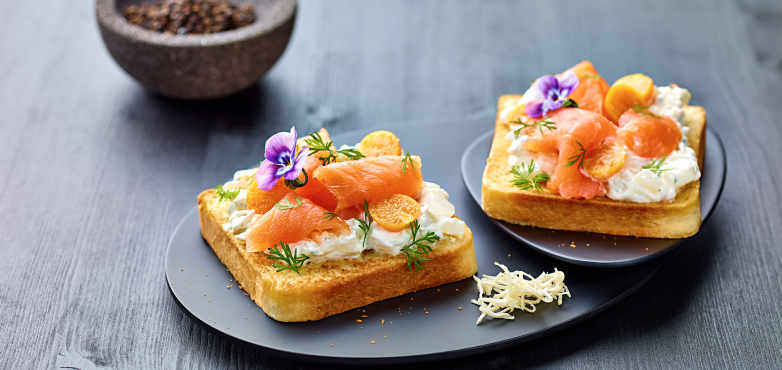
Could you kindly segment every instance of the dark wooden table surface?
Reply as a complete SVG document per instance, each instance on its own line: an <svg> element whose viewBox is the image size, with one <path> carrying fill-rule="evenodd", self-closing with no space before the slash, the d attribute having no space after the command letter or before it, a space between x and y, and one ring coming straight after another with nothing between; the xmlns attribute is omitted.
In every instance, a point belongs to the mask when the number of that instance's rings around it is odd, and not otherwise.
<svg viewBox="0 0 782 370"><path fill-rule="evenodd" d="M117 66L101 42L91 1L1 1L0 7L0 368L256 368L321 367L303 362L293 362L235 346L204 331L180 311L166 288L163 265L167 243L176 225L194 205L197 193L228 178L236 169L261 159L266 137L295 124L302 132L325 126L335 134L366 126L389 125L407 120L449 117L493 117L498 95L522 92L532 79L542 74L557 72L589 58L609 81L640 70L660 84L678 83L693 92L692 102L706 108L710 127L722 136L728 153L728 177L721 203L701 232L673 253L657 275L636 293L595 318L554 335L501 351L423 366L427 368L497 368L529 366L547 368L782 368L782 101L782 1L697 1L655 0L640 2L578 1L530 2L475 1L471 2L301 1L293 37L281 61L255 86L239 95L217 101L193 103L165 99L148 93Z"/></svg>

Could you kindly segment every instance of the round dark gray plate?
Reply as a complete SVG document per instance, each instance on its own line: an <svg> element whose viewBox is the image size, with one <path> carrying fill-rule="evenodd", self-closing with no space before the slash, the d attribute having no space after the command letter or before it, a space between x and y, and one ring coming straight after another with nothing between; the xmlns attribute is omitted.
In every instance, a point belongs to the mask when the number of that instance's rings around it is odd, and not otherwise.
<svg viewBox="0 0 782 370"><path fill-rule="evenodd" d="M547 335L591 317L625 297L647 281L665 260L659 259L628 268L595 269L565 263L527 248L519 248L518 242L496 227L473 200L462 182L459 167L463 149L493 125L493 119L477 120L445 120L387 127L399 136L405 149L422 157L424 180L439 184L448 191L458 214L473 231L479 274L496 274L502 270L492 264L496 261L513 270L522 270L535 275L558 268L564 272L573 297L565 298L562 305L540 304L536 313L516 312L516 320L487 320L477 327L478 309L469 301L478 297L475 282L469 279L379 302L315 322L301 323L281 323L270 318L238 288L231 275L202 238L196 208L186 215L170 240L165 263L167 283L176 302L195 322L222 338L251 348L301 360L350 364L384 364L445 359L495 350ZM362 130L332 137L337 145L357 143L373 129Z"/></svg>
<svg viewBox="0 0 782 370"><path fill-rule="evenodd" d="M580 265L595 267L620 267L642 263L661 256L680 244L687 239L662 239L627 237L584 232L554 230L518 225L497 220L493 220L501 229L516 239L537 250L558 259ZM701 205L701 214L704 223L708 219L720 198L726 176L726 156L722 142L713 130L706 130L706 149L700 187ZM482 177L493 139L493 129L477 138L464 152L461 163L463 180L474 200L481 204ZM569 247L574 241L577 248Z"/></svg>

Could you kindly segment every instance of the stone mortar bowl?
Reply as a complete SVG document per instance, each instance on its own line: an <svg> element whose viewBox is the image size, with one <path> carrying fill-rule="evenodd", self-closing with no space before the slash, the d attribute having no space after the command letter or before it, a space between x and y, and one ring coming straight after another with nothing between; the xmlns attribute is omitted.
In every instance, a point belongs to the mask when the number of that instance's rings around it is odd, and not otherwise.
<svg viewBox="0 0 782 370"><path fill-rule="evenodd" d="M248 26L228 31L205 35L167 35L133 25L124 18L122 11L128 6L154 0L96 0L96 12L100 30L104 41L111 55L124 70L147 88L162 95L182 99L209 99L223 97L243 90L254 84L269 70L282 54L289 40L293 29L297 5L295 0L233 0L234 6L249 2L254 5L256 20Z"/></svg>

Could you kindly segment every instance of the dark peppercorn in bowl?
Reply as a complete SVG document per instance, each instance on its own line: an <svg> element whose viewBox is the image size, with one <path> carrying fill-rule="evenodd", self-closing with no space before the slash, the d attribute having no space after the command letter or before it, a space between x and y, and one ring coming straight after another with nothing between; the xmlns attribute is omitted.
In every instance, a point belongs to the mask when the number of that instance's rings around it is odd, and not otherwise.
<svg viewBox="0 0 782 370"><path fill-rule="evenodd" d="M181 99L207 99L223 97L243 90L256 83L281 56L290 38L295 20L296 0L236 0L224 5L222 0L97 0L96 11L102 37L111 55L125 71L149 89L160 94Z"/></svg>
<svg viewBox="0 0 782 370"><path fill-rule="evenodd" d="M132 4L123 9L123 14L130 23L147 29L171 35L176 34L207 34L227 31L247 26L255 21L254 6L248 2L238 7L227 0L158 0L150 3L144 2L140 5Z"/></svg>

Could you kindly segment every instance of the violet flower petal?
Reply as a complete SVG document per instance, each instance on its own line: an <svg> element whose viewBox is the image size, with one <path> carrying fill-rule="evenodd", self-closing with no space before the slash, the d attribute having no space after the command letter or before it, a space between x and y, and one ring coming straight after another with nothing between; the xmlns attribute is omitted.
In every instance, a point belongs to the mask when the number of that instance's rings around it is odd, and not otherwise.
<svg viewBox="0 0 782 370"><path fill-rule="evenodd" d="M565 100L545 100L544 102L543 100L542 112L542 116L547 114L549 112L555 110L559 108L563 105L564 101Z"/></svg>
<svg viewBox="0 0 782 370"><path fill-rule="evenodd" d="M293 166L286 171L284 175L285 179L293 181L297 179L301 173L307 158L309 155L309 147L305 147L300 149L300 151L296 157ZM310 176L313 174L307 174Z"/></svg>
<svg viewBox="0 0 782 370"><path fill-rule="evenodd" d="M559 83L559 97L562 99L566 98L579 86L580 82L579 78L573 71L567 71L558 79Z"/></svg>
<svg viewBox="0 0 782 370"><path fill-rule="evenodd" d="M532 86L536 87L546 98L550 99L552 98L550 94L552 90L555 91L559 90L559 82L555 76L547 75L537 78Z"/></svg>
<svg viewBox="0 0 782 370"><path fill-rule="evenodd" d="M265 158L273 163L284 166L293 159L292 157L295 150L297 137L295 127L293 127L290 133L281 132L274 135L267 140L265 148Z"/></svg>
<svg viewBox="0 0 782 370"><path fill-rule="evenodd" d="M264 160L261 164L259 168L256 173L256 179L257 187L261 190L270 190L274 187L281 176L278 173L282 166L274 163L268 160Z"/></svg>
<svg viewBox="0 0 782 370"><path fill-rule="evenodd" d="M535 118L542 116L544 114L543 109L543 102L541 101L533 101L528 103L525 107L525 114L530 117Z"/></svg>

